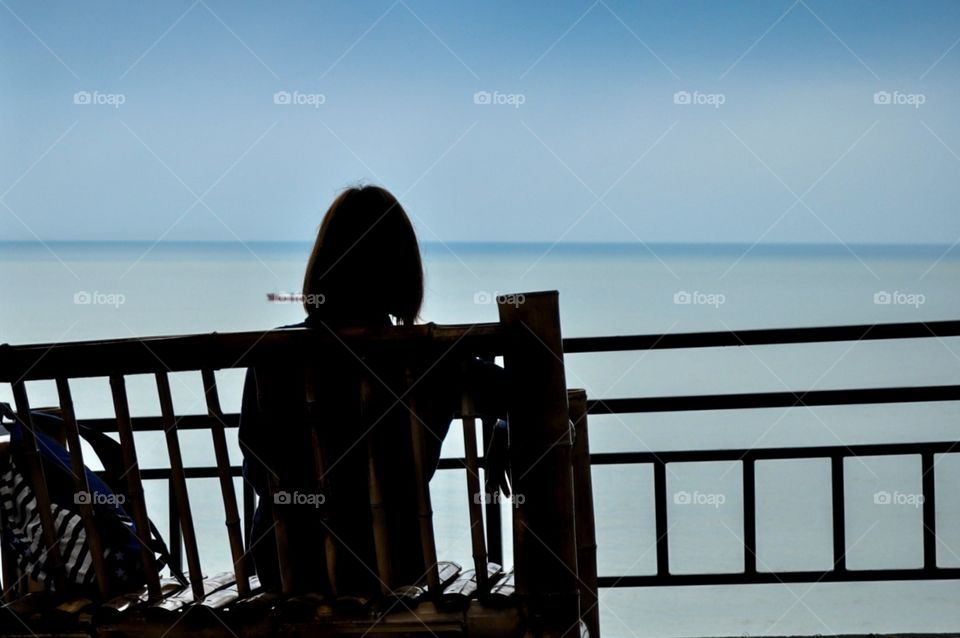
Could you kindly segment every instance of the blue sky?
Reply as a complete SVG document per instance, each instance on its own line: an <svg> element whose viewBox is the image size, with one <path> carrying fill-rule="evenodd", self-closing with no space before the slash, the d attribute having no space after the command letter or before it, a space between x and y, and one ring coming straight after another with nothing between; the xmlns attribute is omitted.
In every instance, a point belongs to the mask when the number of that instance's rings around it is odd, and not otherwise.
<svg viewBox="0 0 960 638"><path fill-rule="evenodd" d="M622 2L451 2L416 0L363 2L231 2L212 0L153 3L1 0L0 13L0 238L30 240L303 240L311 238L327 205L340 188L361 181L381 183L400 196L424 240L720 242L954 242L960 235L960 124L956 118L960 61L960 4L953 2Z"/></svg>

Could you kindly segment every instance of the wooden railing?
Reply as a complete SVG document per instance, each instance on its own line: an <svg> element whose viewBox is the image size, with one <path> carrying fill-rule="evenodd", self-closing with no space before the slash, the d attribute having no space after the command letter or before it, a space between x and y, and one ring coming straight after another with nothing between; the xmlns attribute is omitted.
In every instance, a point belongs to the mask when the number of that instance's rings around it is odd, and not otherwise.
<svg viewBox="0 0 960 638"><path fill-rule="evenodd" d="M277 365L307 367L327 351L347 352L359 358L374 354L412 370L412 363L448 358L502 356L512 391L507 399L511 431L510 459L514 480L513 489L526 497L515 510L513 532L515 595L528 624L550 636L579 633L581 590L586 589L584 619L597 635L595 575L578 571L578 562L595 565L592 511L586 449L585 397L574 393L572 411L568 408L557 293L528 293L523 304L501 303L499 323L452 326L423 325L380 330L344 330L290 329L269 331L0 347L0 383L10 383L28 454L30 478L43 519L44 543L51 554L57 588L63 592L64 576L40 465L26 381L54 380L73 468L84 467L70 385L72 378L109 377L115 418L83 421L96 429L118 432L125 459L131 512L139 531L149 527L143 480L167 480L170 494L170 537L176 568L184 548L193 601L202 601L207 593L187 485L188 479L219 478L239 599L250 593L250 565L245 549L249 542L254 495L246 483L243 494L243 525L233 481L241 472L226 450L225 428L237 427L237 415L222 414L215 370ZM480 509L478 474L485 461L476 451L476 425L467 403L463 418L466 458L441 461L441 469L456 467L467 472L471 540L479 591L484 593L487 560L502 561L499 508L490 504ZM424 564L428 566L425 595L435 600L442 594L426 469L422 460L423 430L415 410L410 418ZM169 374L184 371L200 371L208 415L175 415L170 391ZM162 412L158 417L131 417L125 383L127 375L153 374ZM215 466L184 468L178 433L184 430L210 430ZM139 469L135 432L164 431L170 468ZM141 545L150 600L163 596L151 549ZM289 566L294 559L285 552L282 520L278 520L277 544L283 590L290 592ZM376 548L378 575L384 583L391 563L387 545L378 537ZM11 557L3 555L6 598L17 595L11 583L18 582ZM91 507L79 509L90 539L98 542ZM102 558L93 554L101 596L108 595ZM377 484L370 489L373 521L377 521ZM579 424L579 447L574 450L570 417ZM77 491L86 491L84 472L75 470ZM306 404L317 401L308 384ZM582 462L578 472L572 465L574 455ZM322 481L323 466L314 467ZM488 493L486 503L497 502ZM315 453L321 451L314 436ZM314 433L323 426L314 422Z"/></svg>
<svg viewBox="0 0 960 638"><path fill-rule="evenodd" d="M960 569L936 565L935 454L960 453L960 440L909 443L664 451L610 452L589 455L592 466L648 465L654 468L657 566L654 574L602 574L598 580L600 587L609 587L937 579L960 577ZM852 570L846 568L846 539L844 503L844 459L858 457L919 455L921 460L923 507L923 566L917 569ZM755 467L758 461L819 458L830 460L833 567L825 571L764 571L757 568ZM668 463L698 463L717 461L742 464L743 514L743 571L735 573L670 573L666 475ZM960 337L960 321L938 321L845 326L575 338L563 340L564 355L592 356L613 352L701 348L746 347L814 343ZM960 386L952 385L917 386L646 397L621 397L586 400L582 409L594 416L649 413L914 403L960 400ZM486 509L490 560L502 561L502 553L495 540L500 538L499 509ZM439 469L463 470L464 459L442 458ZM160 421L146 418L140 422L143 429L160 429ZM150 470L146 477L169 478L166 470ZM213 476L209 469L196 469L194 476ZM226 415L228 426L235 426L237 415ZM578 412L571 394L571 418ZM187 428L199 425L186 419L181 427ZM578 535L589 526L580 525ZM587 567L581 560L581 572Z"/></svg>

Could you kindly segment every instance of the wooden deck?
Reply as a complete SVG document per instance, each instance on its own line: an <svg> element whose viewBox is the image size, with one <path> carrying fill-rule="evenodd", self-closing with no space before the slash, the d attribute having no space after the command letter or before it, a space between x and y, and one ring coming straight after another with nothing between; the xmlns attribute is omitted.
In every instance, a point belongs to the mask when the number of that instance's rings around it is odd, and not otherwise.
<svg viewBox="0 0 960 638"><path fill-rule="evenodd" d="M7 636L67 635L72 636L226 636L387 636L426 634L440 636L521 636L524 631L521 608L514 594L512 573L505 573L496 565L491 565L492 583L491 590L479 596L472 571L463 572L455 563L441 563L444 593L438 601L432 601L423 588L413 588L394 598L373 601L325 598L314 594L291 597L260 591L254 576L251 595L240 596L231 573L204 579L205 599L195 602L191 591L172 580L162 581L163 598L151 602L147 590L99 602L85 598L63 599L43 593L29 594L0 608L0 634Z"/></svg>

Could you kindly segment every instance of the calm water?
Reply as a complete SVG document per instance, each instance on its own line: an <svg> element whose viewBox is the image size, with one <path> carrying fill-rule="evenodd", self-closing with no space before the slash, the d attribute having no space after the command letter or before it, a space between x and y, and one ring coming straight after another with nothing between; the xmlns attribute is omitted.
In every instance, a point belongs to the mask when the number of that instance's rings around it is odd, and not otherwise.
<svg viewBox="0 0 960 638"><path fill-rule="evenodd" d="M575 336L951 319L960 319L960 248L944 255L946 247L722 247L620 245L431 245L425 247L428 292L423 318L438 322L493 321L498 313L490 300L496 293L559 289L564 335ZM301 320L299 305L266 302L266 293L298 290L308 244L0 244L0 341L13 344L216 331L256 330ZM948 631L960 629L960 585L872 583L614 590L602 593L602 624L607 636L678 636ZM960 339L929 339L912 341L569 356L567 385L585 387L592 397L606 397L960 383ZM590 422L593 451L615 451L940 440L960 440L960 406L939 404L597 417ZM851 460L846 467L848 564L851 568L912 567L922 563L920 510L914 503L921 486L918 457ZM742 507L739 464L716 463L675 465L668 474L671 566L673 572L741 570ZM760 569L826 569L831 562L828 466L820 461L762 463L757 470ZM601 575L642 574L655 571L652 478L649 467L604 467L594 469ZM459 472L445 472L432 485L442 557L470 563L464 482ZM938 560L942 566L960 566L959 455L946 455L937 464ZM215 480L191 486L204 563L226 569L229 563ZM107 381L97 379L73 384L79 416L111 416ZM177 374L171 383L177 412L204 412L198 374ZM133 414L156 414L159 406L149 378L132 378L129 385ZM205 436L183 434L187 463L210 464L213 454ZM241 375L226 371L219 375L225 410L238 409ZM147 433L137 441L148 465L163 463L163 440ZM147 486L153 517L166 530L166 492L161 486ZM37 382L29 387L35 405L56 403L53 386ZM458 430L446 441L445 454L459 454ZM891 493L892 504L875 503L877 493ZM10 401L9 387L2 387L0 400Z"/></svg>

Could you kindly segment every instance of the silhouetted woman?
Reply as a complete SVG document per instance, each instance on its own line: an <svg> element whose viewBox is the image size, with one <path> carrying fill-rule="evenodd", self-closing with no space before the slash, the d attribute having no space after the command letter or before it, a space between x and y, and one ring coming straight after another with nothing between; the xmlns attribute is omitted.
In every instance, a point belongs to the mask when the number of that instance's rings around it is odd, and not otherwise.
<svg viewBox="0 0 960 638"><path fill-rule="evenodd" d="M249 544L262 584L276 590L280 585L274 528L277 515L285 521L294 590L324 591L330 578L338 594L369 595L379 591L368 490L368 439L378 464L378 478L383 491L392 562L392 587L415 583L427 571L421 556L410 433L410 416L403 364L369 357L362 360L345 346L324 352L324 359L310 364L308 375L302 366L271 365L248 370L244 390L239 434L246 479L252 483L260 499ZM422 262L413 226L399 202L383 188L369 186L345 190L327 210L308 262L303 287L306 320L301 325L330 335L344 328L382 328L410 325L418 318L424 294ZM466 362L447 361L413 372L420 419L425 429L427 475L435 471L442 441L457 410L464 385L484 386L486 394L499 396L500 369L471 359ZM317 497L317 480L305 391L308 384L317 397L327 493ZM490 412L503 412L498 398L490 398ZM278 490L276 499L269 499L271 480ZM366 379L368 389L361 402L361 379Z"/></svg>

